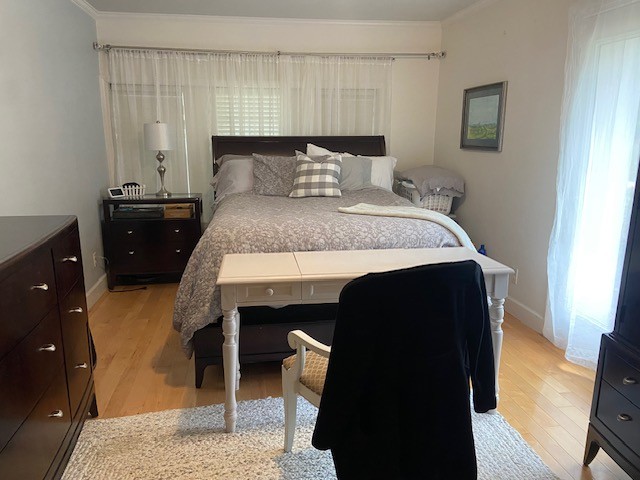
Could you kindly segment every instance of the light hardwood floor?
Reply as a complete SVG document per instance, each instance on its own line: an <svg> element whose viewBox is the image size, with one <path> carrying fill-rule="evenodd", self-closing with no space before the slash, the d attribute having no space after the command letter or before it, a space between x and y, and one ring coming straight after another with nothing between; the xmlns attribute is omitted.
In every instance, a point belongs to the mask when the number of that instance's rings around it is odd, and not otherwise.
<svg viewBox="0 0 640 480"><path fill-rule="evenodd" d="M95 377L97 399L101 419L162 410L206 405L225 402L222 369L218 366L208 367L202 389L195 389L193 360L187 360L180 347L179 335L172 328L173 303L177 284L151 285L147 289L105 294L90 311L89 320L98 355ZM561 479L629 479L627 475L601 450L589 469L581 466L595 373L567 362L561 352L540 335L524 326L508 314L504 323L504 343L500 378L501 386L499 411ZM238 400L255 399L281 395L280 363L243 365Z"/></svg>

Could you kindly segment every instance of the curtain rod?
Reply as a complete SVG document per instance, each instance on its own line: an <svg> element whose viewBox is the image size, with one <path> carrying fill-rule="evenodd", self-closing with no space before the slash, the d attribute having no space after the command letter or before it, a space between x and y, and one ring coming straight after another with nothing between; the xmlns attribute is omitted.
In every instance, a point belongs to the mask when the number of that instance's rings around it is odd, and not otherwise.
<svg viewBox="0 0 640 480"><path fill-rule="evenodd" d="M207 53L230 54L282 55L295 56L324 56L357 57L381 57L404 58L425 58L429 60L433 58L443 58L447 55L445 51L420 53L330 53L308 52L298 52L278 51L274 52L256 51L209 50L205 49L191 49L135 46L122 46L106 44L100 44L94 41L93 48L97 51L103 51L107 53L114 48L130 50L142 50L165 51L192 53Z"/></svg>

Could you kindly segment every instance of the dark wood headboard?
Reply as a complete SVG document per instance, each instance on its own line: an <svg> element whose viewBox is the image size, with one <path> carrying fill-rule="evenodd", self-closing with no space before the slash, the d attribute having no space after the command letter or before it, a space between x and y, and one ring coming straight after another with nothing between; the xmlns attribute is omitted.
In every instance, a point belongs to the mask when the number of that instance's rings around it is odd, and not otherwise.
<svg viewBox="0 0 640 480"><path fill-rule="evenodd" d="M307 142L335 152L347 152L357 155L363 155L382 156L386 154L386 148L384 136L212 136L212 149L213 161L225 154L246 154L259 153L265 155L274 155L291 156L295 154L295 150L306 152ZM214 163L214 173L216 168Z"/></svg>

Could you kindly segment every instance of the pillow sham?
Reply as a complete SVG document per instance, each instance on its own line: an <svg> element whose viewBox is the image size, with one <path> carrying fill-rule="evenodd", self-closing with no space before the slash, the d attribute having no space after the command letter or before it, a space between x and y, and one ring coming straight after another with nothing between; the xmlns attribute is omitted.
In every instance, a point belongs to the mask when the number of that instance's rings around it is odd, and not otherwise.
<svg viewBox="0 0 640 480"><path fill-rule="evenodd" d="M253 190L255 194L271 196L288 196L292 190L296 169L296 157L270 156L265 156L253 153Z"/></svg>
<svg viewBox="0 0 640 480"><path fill-rule="evenodd" d="M417 188L421 196L437 194L457 197L461 197L464 193L464 180L462 176L448 169L432 165L426 165L410 169L400 172L399 177L404 180L410 180Z"/></svg>
<svg viewBox="0 0 640 480"><path fill-rule="evenodd" d="M332 152L327 149L313 144L307 143L307 155L311 156L332 155L336 154L339 152ZM340 153L343 158L343 162L345 157L353 157L355 156L347 152Z"/></svg>
<svg viewBox="0 0 640 480"><path fill-rule="evenodd" d="M226 160L221 165L217 173L212 179L211 184L214 188L215 192L214 205L218 204L225 196L236 193L248 192L252 190L254 185L253 174L253 157L240 157Z"/></svg>
<svg viewBox="0 0 640 480"><path fill-rule="evenodd" d="M346 157L341 154L342 160L340 182L339 186L341 191L353 191L372 186L371 181L371 160L367 158L360 158L352 156ZM308 155L312 160L316 160L330 154L324 155ZM296 150L296 155L305 155L304 153Z"/></svg>
<svg viewBox="0 0 640 480"><path fill-rule="evenodd" d="M312 197L322 196L327 197L341 197L341 192L339 185L342 161L340 155L329 155L318 157L316 161L305 155L298 155L296 163L296 171L293 188L289 196L293 198Z"/></svg>

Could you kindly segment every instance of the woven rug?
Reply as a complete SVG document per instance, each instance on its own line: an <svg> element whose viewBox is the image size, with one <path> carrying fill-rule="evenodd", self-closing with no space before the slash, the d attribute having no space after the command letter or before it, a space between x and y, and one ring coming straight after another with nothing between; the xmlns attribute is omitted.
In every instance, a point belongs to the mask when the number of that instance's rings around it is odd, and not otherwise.
<svg viewBox="0 0 640 480"><path fill-rule="evenodd" d="M335 472L330 452L318 451L310 445L317 409L300 397L298 405L298 419L294 445L292 453L284 453L283 446L284 416L282 398L239 402L238 411L237 433L224 434L223 405L166 411L105 420L87 420L62 480L92 479L222 479L226 480L269 479L336 479ZM557 478L500 414L473 414L473 423L480 479L495 480L499 479L540 480Z"/></svg>

